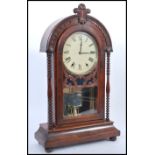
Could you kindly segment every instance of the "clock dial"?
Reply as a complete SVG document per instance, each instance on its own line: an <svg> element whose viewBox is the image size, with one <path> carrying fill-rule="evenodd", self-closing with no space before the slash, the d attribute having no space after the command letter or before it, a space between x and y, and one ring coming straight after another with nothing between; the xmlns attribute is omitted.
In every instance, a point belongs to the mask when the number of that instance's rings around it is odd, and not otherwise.
<svg viewBox="0 0 155 155"><path fill-rule="evenodd" d="M69 71L73 74L78 75L83 75L88 73L96 66L98 59L98 51L96 42L92 36L87 33L83 32L75 32L69 36L65 42L63 49L63 61L64 65L68 71Z"/></svg>

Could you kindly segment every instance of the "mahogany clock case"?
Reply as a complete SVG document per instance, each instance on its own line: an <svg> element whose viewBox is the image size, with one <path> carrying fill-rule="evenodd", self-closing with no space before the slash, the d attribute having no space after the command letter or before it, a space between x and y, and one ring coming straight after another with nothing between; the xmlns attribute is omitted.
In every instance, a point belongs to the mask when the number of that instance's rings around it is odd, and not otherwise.
<svg viewBox="0 0 155 155"><path fill-rule="evenodd" d="M85 8L86 7L82 4L83 9L80 10L81 5L73 11L77 14L68 17L60 21L54 26L50 24L48 31L43 37L41 45L41 51L46 53L47 57L47 69L48 77L47 75L48 87L48 123L41 123L40 127L36 133L35 132L35 137L40 144L47 150L57 147L92 141L108 139L109 140L116 140L116 136L120 136L120 131L113 126L113 121L110 120L109 115L109 107L110 83L109 79L110 73L110 55L112 51L112 45L110 36L107 30L102 23L95 18L91 16L89 16L90 10ZM73 32L85 32L91 35L95 40L97 44L98 50L98 62L96 66L92 71L85 75L74 75L69 73L66 69L63 64L62 57L62 51L64 44L66 40ZM66 82L68 77L72 82L71 87L85 88L93 86L97 86L98 91L96 107L97 113L77 116L70 119L64 119L63 110L63 90L64 86L69 87ZM79 85L76 81L78 79L82 79L87 82ZM53 95L55 95L55 102L52 101ZM93 81L89 82L89 78L93 77ZM52 74L52 69L54 72L54 77ZM98 75L94 77L94 75Z"/></svg>

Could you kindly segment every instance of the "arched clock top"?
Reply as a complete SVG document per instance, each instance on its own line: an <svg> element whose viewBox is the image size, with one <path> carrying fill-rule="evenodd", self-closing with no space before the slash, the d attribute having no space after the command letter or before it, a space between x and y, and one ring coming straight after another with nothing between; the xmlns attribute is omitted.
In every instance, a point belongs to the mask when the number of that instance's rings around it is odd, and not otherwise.
<svg viewBox="0 0 155 155"><path fill-rule="evenodd" d="M40 144L42 144L47 151L56 147L82 143L104 139L114 141L120 135L120 131L113 126L113 122L110 118L110 55L112 51L112 45L110 36L104 25L98 20L96 18L89 15L90 11L84 4L79 4L79 7L73 9L74 15L66 17L51 24L46 30L42 38L40 46L40 51L46 53L47 57L47 89L48 119L47 123L40 124L39 130L35 133L35 137Z"/></svg>
<svg viewBox="0 0 155 155"><path fill-rule="evenodd" d="M53 33L53 31L56 26L62 19L58 19L60 20L57 20L49 25L46 29L42 37L40 45L40 52L46 52L47 50L48 43L49 39Z"/></svg>
<svg viewBox="0 0 155 155"><path fill-rule="evenodd" d="M86 9L85 5L84 4L80 4L77 9L76 7L73 11L76 15L73 15L68 17L64 19L59 20L51 24L45 31L40 44L40 51L43 52L47 52L45 53L51 52L51 49L56 50L56 46L58 41L60 37L64 32L66 30L72 27L73 26L78 26L82 31L83 27L87 27L85 26L91 27L92 26L96 27L102 36L101 38L105 39L106 47L105 52L107 51L112 52L112 45L110 36L107 30L103 24L95 18L86 14L90 13L90 9Z"/></svg>

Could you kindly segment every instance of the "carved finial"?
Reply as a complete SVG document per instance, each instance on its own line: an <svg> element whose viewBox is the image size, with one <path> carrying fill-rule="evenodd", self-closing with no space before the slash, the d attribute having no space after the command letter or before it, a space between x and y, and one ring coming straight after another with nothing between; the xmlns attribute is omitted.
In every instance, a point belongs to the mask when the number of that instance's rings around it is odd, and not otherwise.
<svg viewBox="0 0 155 155"><path fill-rule="evenodd" d="M79 4L78 8L76 8L73 10L75 14L76 13L77 13L79 20L80 23L83 24L86 22L86 17L89 12L90 14L90 9L86 9L85 4Z"/></svg>

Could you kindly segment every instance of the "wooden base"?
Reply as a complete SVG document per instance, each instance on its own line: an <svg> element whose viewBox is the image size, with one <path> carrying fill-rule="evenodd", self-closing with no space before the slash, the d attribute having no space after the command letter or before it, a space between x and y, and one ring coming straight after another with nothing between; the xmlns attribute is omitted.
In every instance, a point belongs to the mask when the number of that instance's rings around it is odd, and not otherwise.
<svg viewBox="0 0 155 155"><path fill-rule="evenodd" d="M40 124L40 126L38 130L35 134L35 137L39 144L43 145L43 146L47 152L50 152L53 148L58 147L70 145L82 143L93 141L102 140L107 140L114 141L116 140L116 136L119 136L121 132L112 125L109 125L93 127L89 127L81 129L77 129L66 131L52 131L48 132L47 124Z"/></svg>

